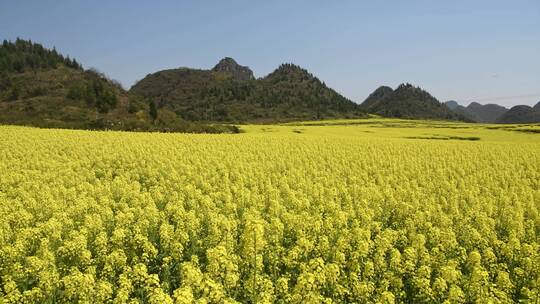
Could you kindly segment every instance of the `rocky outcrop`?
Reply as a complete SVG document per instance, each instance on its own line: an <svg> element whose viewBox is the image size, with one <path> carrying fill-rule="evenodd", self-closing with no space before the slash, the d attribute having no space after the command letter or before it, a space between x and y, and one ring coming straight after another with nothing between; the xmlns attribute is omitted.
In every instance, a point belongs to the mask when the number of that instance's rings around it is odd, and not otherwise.
<svg viewBox="0 0 540 304"><path fill-rule="evenodd" d="M234 80L250 80L255 79L252 70L248 67L239 65L234 59L229 57L226 57L219 61L219 62L211 71L218 72L224 72L230 74Z"/></svg>

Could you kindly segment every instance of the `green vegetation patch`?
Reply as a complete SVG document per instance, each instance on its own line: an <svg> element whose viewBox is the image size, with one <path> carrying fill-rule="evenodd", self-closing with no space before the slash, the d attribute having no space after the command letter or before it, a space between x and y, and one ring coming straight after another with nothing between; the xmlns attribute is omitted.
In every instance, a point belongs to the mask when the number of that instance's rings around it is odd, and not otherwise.
<svg viewBox="0 0 540 304"><path fill-rule="evenodd" d="M472 136L465 137L461 136L449 136L436 135L432 136L408 136L403 138L412 139L421 139L440 140L462 140L477 141L481 139L480 137Z"/></svg>

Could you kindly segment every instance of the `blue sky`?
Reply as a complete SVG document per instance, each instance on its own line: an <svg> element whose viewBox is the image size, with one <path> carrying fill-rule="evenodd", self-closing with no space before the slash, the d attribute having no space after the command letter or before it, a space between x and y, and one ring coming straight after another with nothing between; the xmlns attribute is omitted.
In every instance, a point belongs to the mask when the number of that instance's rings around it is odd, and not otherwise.
<svg viewBox="0 0 540 304"><path fill-rule="evenodd" d="M225 56L234 57L240 64L248 65L259 78L269 73L283 62L293 62L307 69L338 91L356 102L362 102L367 95L380 85L396 86L402 82L413 83L427 90L440 100L456 99L464 104L476 100L482 103L494 102L508 106L519 104L533 104L540 101L540 1L536 0L469 0L443 1L429 0L389 1L235 1L72 1L52 0L16 1L0 0L0 39L30 39L75 57L86 67L95 67L128 88L137 80L157 70L184 66L209 69Z"/></svg>

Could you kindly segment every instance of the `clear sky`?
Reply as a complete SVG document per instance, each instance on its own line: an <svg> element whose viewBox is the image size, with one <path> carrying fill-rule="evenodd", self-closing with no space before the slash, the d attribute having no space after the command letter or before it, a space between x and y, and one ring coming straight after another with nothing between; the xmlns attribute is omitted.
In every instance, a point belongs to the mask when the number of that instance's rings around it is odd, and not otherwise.
<svg viewBox="0 0 540 304"><path fill-rule="evenodd" d="M442 101L453 99L465 104L475 100L484 103L494 102L508 106L519 104L533 104L540 101L540 0L475 0L315 1L255 1L251 0L209 1L134 1L0 0L0 38L13 40L18 37L39 42L76 58L87 68L94 67L120 82L127 88L147 74L162 69L179 67L212 68L222 57L229 56L252 69L257 77L262 77L284 62L292 62L307 69L339 92L357 102L363 101L368 94L380 85L396 86L403 81L423 87Z"/></svg>

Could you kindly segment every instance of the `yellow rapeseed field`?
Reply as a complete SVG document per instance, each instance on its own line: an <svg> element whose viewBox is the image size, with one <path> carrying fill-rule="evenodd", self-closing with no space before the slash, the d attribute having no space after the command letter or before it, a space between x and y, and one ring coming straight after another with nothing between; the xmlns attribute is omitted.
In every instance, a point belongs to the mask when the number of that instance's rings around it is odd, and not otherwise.
<svg viewBox="0 0 540 304"><path fill-rule="evenodd" d="M100 132L0 126L0 303L429 303L508 303L540 300L540 126L473 125L423 121L369 120L242 126L245 133L221 135Z"/></svg>

